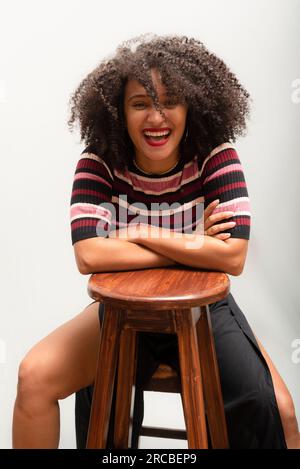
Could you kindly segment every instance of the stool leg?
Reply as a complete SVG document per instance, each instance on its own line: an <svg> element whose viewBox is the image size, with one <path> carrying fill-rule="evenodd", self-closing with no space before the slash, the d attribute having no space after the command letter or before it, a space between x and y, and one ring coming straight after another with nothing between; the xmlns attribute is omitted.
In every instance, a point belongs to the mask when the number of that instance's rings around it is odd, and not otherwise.
<svg viewBox="0 0 300 469"><path fill-rule="evenodd" d="M189 448L196 449L204 449L208 448L204 401L203 394L201 373L195 323L190 309L175 311L176 323L176 332L178 336L178 340L179 358L181 375L182 397L185 420L187 432L188 444Z"/></svg>
<svg viewBox="0 0 300 469"><path fill-rule="evenodd" d="M92 403L91 412L87 442L87 448L101 449L106 449L107 436L112 400L116 368L117 364L122 317L122 312L115 310L108 305L106 307L103 327L101 333L95 382Z"/></svg>
<svg viewBox="0 0 300 469"><path fill-rule="evenodd" d="M220 381L214 342L211 325L209 307L207 306L201 306L201 315L196 327L197 327L198 344L200 345L199 350L204 387L204 393L209 427L210 431L210 436L213 448L223 449L229 447L223 400Z"/></svg>
<svg viewBox="0 0 300 469"><path fill-rule="evenodd" d="M121 336L118 367L117 390L115 418L114 435L114 449L124 448L128 448L131 406L132 396L132 388L134 379L136 364L136 332L131 329L123 329Z"/></svg>

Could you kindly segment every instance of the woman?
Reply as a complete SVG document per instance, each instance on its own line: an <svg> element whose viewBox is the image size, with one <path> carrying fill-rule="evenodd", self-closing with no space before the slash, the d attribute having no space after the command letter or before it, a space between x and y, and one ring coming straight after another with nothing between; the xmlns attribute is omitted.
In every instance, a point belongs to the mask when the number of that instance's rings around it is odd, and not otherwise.
<svg viewBox="0 0 300 469"><path fill-rule="evenodd" d="M183 37L152 37L139 38L121 45L113 57L104 61L84 79L73 96L70 124L79 121L82 139L87 146L78 163L75 173L71 204L71 219L72 237L77 265L82 274L173 265L177 263L240 275L245 264L250 225L247 188L239 158L231 142L243 132L248 111L248 94L222 61L207 50L200 41ZM299 434L291 396L267 354L255 338L251 329L232 296L210 306L231 448L282 448L299 446ZM76 317L53 332L34 347L22 361L19 373L18 393L15 406L13 437L14 447L55 448L59 442L59 400L92 384L94 380L99 336L98 305L95 301ZM140 342L141 351L151 360L153 370L159 360L176 364L176 351L172 335L167 341L162 336L145 334ZM197 206L204 202L205 232L201 249L187 249L186 243L201 224ZM140 367L140 383L149 378ZM173 232L182 233L181 238L172 236ZM174 211L169 210L173 203L178 203ZM157 204L168 203L158 211ZM155 225L154 234L146 230Z"/></svg>

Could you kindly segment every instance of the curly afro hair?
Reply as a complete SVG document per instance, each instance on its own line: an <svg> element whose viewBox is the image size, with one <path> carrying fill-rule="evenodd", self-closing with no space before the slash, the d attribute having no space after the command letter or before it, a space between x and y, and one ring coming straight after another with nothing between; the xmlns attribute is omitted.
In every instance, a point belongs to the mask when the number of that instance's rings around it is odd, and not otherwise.
<svg viewBox="0 0 300 469"><path fill-rule="evenodd" d="M155 106L163 113L160 107L157 93L151 78L151 69L156 68L160 73L161 79L169 95L179 102L188 104L187 123L188 131L180 144L181 157L188 161L196 155L203 160L213 148L227 141L235 141L237 136L243 135L246 128L246 120L249 114L249 94L222 60L208 50L201 41L183 36L161 36L146 34L124 42L117 49L113 56L105 59L82 81L70 99L71 114L68 123L70 130L74 130L74 123L78 121L80 129L81 139L89 149L99 155L112 167L123 171L134 155L134 147L126 129L123 108L124 88L127 80L132 79L139 81L153 100Z"/></svg>

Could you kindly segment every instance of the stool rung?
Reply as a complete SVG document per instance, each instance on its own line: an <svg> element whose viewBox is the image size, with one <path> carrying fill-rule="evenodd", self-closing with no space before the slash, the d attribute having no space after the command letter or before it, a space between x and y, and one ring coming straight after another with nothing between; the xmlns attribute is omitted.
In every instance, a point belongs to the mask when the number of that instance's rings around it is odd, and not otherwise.
<svg viewBox="0 0 300 469"><path fill-rule="evenodd" d="M187 435L185 430L181 430L165 428L153 427L149 427L143 426L142 428L141 426L140 436L156 437L161 438L165 438L178 439L187 440Z"/></svg>

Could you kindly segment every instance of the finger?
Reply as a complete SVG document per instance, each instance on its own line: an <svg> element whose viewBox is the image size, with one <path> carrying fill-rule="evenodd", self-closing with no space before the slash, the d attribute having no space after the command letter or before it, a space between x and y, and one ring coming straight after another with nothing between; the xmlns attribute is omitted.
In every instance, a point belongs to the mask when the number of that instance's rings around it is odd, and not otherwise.
<svg viewBox="0 0 300 469"><path fill-rule="evenodd" d="M213 201L205 208L204 213L204 219L208 217L213 211L216 208L220 201L221 200L217 199Z"/></svg>
<svg viewBox="0 0 300 469"><path fill-rule="evenodd" d="M207 230L205 230L206 232L209 236L213 236L217 234L218 233L225 231L227 229L232 229L236 224L236 222L226 222L228 223L217 224L211 227Z"/></svg>
<svg viewBox="0 0 300 469"><path fill-rule="evenodd" d="M221 220L230 218L234 216L235 212L231 211L222 211L224 212L219 212L212 215L210 215L209 220L215 223Z"/></svg>
<svg viewBox="0 0 300 469"><path fill-rule="evenodd" d="M221 240L223 240L228 239L231 235L230 233L221 233L216 235L213 237Z"/></svg>
<svg viewBox="0 0 300 469"><path fill-rule="evenodd" d="M231 218L234 216L234 212L228 212L230 211L226 212L220 212L216 214L212 215L210 215L204 223L204 229L207 229L211 227L220 221L226 219Z"/></svg>

